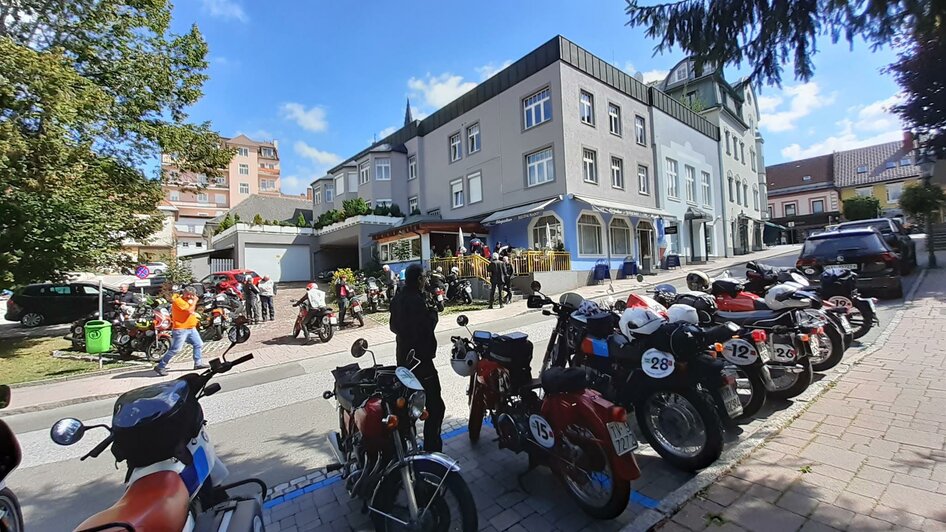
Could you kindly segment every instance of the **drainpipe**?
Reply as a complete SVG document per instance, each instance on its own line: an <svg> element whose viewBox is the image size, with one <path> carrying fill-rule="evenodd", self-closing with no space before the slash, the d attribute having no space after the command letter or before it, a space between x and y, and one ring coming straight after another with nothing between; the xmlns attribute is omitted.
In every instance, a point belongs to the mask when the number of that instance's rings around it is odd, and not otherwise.
<svg viewBox="0 0 946 532"><path fill-rule="evenodd" d="M720 164L719 163L720 177L720 191L719 196L722 227L723 231L723 240L722 245L725 258L729 258L730 254L729 249L727 244L729 240L729 226L727 212L727 197L728 190L725 185L727 177L726 177L723 164L722 135L722 127L720 127L720 133L721 137L717 144L717 148Z"/></svg>

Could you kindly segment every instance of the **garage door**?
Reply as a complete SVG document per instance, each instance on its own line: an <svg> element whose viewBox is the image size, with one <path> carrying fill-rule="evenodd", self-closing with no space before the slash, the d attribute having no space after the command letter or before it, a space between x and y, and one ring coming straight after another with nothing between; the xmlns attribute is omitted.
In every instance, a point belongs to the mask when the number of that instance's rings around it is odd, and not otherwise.
<svg viewBox="0 0 946 532"><path fill-rule="evenodd" d="M245 268L253 270L262 275L269 275L275 282L304 281L310 280L311 273L309 247L300 245L290 246L276 246L247 244L245 248Z"/></svg>

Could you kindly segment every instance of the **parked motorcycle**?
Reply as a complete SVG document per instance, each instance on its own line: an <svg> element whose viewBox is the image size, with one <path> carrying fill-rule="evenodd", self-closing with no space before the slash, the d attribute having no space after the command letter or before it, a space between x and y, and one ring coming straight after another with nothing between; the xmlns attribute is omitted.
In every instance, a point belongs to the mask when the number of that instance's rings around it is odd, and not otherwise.
<svg viewBox="0 0 946 532"><path fill-rule="evenodd" d="M242 315L243 303L235 293L227 292L215 294L211 292L204 293L198 306L200 320L197 329L203 341L219 341L225 337L227 329L231 324L235 315Z"/></svg>
<svg viewBox="0 0 946 532"><path fill-rule="evenodd" d="M445 530L477 531L478 517L473 497L460 472L457 461L444 454L425 452L419 447L415 425L416 421L427 419L426 398L422 384L408 367L378 365L365 339L357 339L352 346L351 353L356 359L371 353L373 365L362 369L357 362L332 370L335 381L334 389L323 393L325 400L335 398L338 404L339 432L333 432L328 439L338 462L327 467L328 471L340 470L350 496L363 500L377 531L397 529L440 531Z"/></svg>
<svg viewBox="0 0 946 532"><path fill-rule="evenodd" d="M222 461L216 456L205 428L205 421L199 400L221 391L220 383L210 384L211 379L253 358L252 353L228 362L226 355L232 347L247 340L250 332L246 325L230 330L231 345L220 358L210 361L210 369L200 374L192 373L179 378L126 392L116 400L111 426L101 425L85 426L79 419L67 418L55 422L50 433L53 442L65 446L75 444L91 429L105 428L110 434L80 460L98 456L110 447L117 461L127 463L127 490L115 505L88 518L79 525L78 530L168 530L263 531L262 503L267 490L264 481L252 478L229 484L222 484L229 472ZM229 491L245 485L255 485L261 491L255 496L234 496Z"/></svg>
<svg viewBox="0 0 946 532"><path fill-rule="evenodd" d="M472 291L472 287L468 279L456 279L448 283L445 295L448 302L456 302L468 305L473 303Z"/></svg>
<svg viewBox="0 0 946 532"><path fill-rule="evenodd" d="M0 420L0 530L7 532L20 532L25 528L21 509L17 496L5 485L5 479L20 464L22 456L21 450L17 439L11 428L2 420ZM11 388L6 385L0 385L0 409L6 408L11 403Z"/></svg>
<svg viewBox="0 0 946 532"><path fill-rule="evenodd" d="M380 310L382 302L387 301L387 295L386 291L382 289L375 277L369 277L366 282L366 305L369 312L374 313Z"/></svg>
<svg viewBox="0 0 946 532"><path fill-rule="evenodd" d="M299 311L293 327L293 338L298 338L301 331L307 344L310 339L310 335L314 333L318 335L321 342L325 343L331 340L334 334L334 330L338 325L338 320L337 316L332 308L327 306L322 306L313 308L307 298L302 299L293 304L293 307L298 307Z"/></svg>
<svg viewBox="0 0 946 532"><path fill-rule="evenodd" d="M149 360L159 360L171 347L171 316L166 306L149 306L143 303L136 307L125 305L120 311L109 315L112 326L112 343L122 358L130 358L134 352L143 352ZM73 350L84 351L86 346L84 329L86 322L100 318L97 312L72 323L70 333L65 339L71 341Z"/></svg>
<svg viewBox="0 0 946 532"><path fill-rule="evenodd" d="M453 345L451 363L458 375L471 378L467 393L470 406L469 435L472 442L478 441L484 417L488 416L497 433L500 448L528 453L530 470L539 464L547 465L562 481L579 506L588 514L598 519L611 519L621 514L626 508L630 494L630 482L641 476L633 452L638 446L624 408L615 405L587 386L583 370L554 367L540 374L541 385L533 383L531 371L532 345L525 334L515 333L499 336L486 331L470 332L471 338L452 337ZM457 318L458 325L466 327L469 318L462 315ZM540 385L544 392L541 400L534 390ZM543 300L533 299L535 305L545 304Z"/></svg>
<svg viewBox="0 0 946 532"><path fill-rule="evenodd" d="M362 302L363 295L357 295L349 298L349 306L346 313L351 317L352 326L356 321L359 327L363 327L365 323L364 315L365 314ZM339 325L346 325L344 322Z"/></svg>

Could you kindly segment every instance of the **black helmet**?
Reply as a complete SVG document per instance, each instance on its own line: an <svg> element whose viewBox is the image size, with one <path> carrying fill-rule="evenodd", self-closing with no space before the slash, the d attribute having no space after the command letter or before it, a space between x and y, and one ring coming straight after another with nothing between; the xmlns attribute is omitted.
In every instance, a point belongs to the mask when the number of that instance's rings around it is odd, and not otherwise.
<svg viewBox="0 0 946 532"><path fill-rule="evenodd" d="M717 310L715 298L711 294L700 292L690 292L692 293L681 294L676 297L674 303L688 305L696 309L699 319L699 325L707 325L713 323Z"/></svg>

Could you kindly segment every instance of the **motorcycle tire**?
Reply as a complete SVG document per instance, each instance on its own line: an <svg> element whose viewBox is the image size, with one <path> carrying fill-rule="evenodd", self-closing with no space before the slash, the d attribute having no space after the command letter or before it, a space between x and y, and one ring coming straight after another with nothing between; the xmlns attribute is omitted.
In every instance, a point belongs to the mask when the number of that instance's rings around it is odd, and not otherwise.
<svg viewBox="0 0 946 532"><path fill-rule="evenodd" d="M844 337L841 331L832 323L827 323L824 328L824 336L820 337L821 349L830 348L830 354L811 359L811 366L814 371L823 372L828 370L839 364L842 359L845 350ZM828 341L828 346L823 345L826 338Z"/></svg>
<svg viewBox="0 0 946 532"><path fill-rule="evenodd" d="M215 341L219 341L223 339L225 335L224 334L224 329L222 325L218 325L214 327L214 339Z"/></svg>
<svg viewBox="0 0 946 532"><path fill-rule="evenodd" d="M482 393L475 391L470 403L470 410L468 424L468 431L469 439L472 444L476 444L479 440L480 435L485 416L486 411L484 399Z"/></svg>
<svg viewBox="0 0 946 532"><path fill-rule="evenodd" d="M858 323L853 320L851 320L852 327L854 328L853 337L855 339L859 339L866 335L871 330L875 316L869 304L864 301L854 301L853 306L856 312L854 315L857 316Z"/></svg>
<svg viewBox="0 0 946 532"><path fill-rule="evenodd" d="M364 317L360 314L356 314L355 317L358 323L359 327L364 327L365 321L364 322Z"/></svg>
<svg viewBox="0 0 946 532"><path fill-rule="evenodd" d="M813 368L810 360L806 358L800 364L803 366L802 373L792 374L796 376L793 382L789 385L776 390L768 390L767 395L772 398L782 400L787 400L796 397L805 391L810 385L813 380ZM769 369L773 372L773 381L778 380L778 373L775 365Z"/></svg>
<svg viewBox="0 0 946 532"><path fill-rule="evenodd" d="M309 329L307 325L302 325L301 327L301 331L303 334L303 342L305 343L309 343L311 334Z"/></svg>
<svg viewBox="0 0 946 532"><path fill-rule="evenodd" d="M444 304L443 303L438 301L436 307L438 312L443 312L444 308Z"/></svg>
<svg viewBox="0 0 946 532"><path fill-rule="evenodd" d="M130 360L132 357L134 349L131 347L126 345L118 348L119 358L122 360Z"/></svg>
<svg viewBox="0 0 946 532"><path fill-rule="evenodd" d="M639 426L646 440L661 457L673 466L683 471L694 472L708 467L720 457L723 449L723 431L721 421L713 399L703 392L690 388L679 389L656 389L645 394L644 398L634 404L635 414ZM705 434L705 441L699 451L694 456L682 456L668 448L655 434L650 412L653 403L652 398L661 393L675 395L689 404L689 417L695 413L703 426ZM677 420L688 424L697 418L687 420L679 414ZM662 440L667 441L665 435Z"/></svg>
<svg viewBox="0 0 946 532"><path fill-rule="evenodd" d="M472 296L464 291L462 297L464 304L469 305L473 303L473 299Z"/></svg>
<svg viewBox="0 0 946 532"><path fill-rule="evenodd" d="M292 336L293 339L298 338L299 334L300 333L302 328L301 325L298 320L294 323L293 329Z"/></svg>
<svg viewBox="0 0 946 532"><path fill-rule="evenodd" d="M22 532L24 529L24 522L20 505L17 497L9 488L5 488L0 491L0 513L6 517L6 523L8 526L3 528L7 532Z"/></svg>
<svg viewBox="0 0 946 532"><path fill-rule="evenodd" d="M334 327L330 324L322 324L317 331L317 333L322 343L326 343L330 341L334 334Z"/></svg>
<svg viewBox="0 0 946 532"><path fill-rule="evenodd" d="M170 348L170 339L166 338L158 338L147 347L146 353L147 358L152 361L160 360L167 352Z"/></svg>
<svg viewBox="0 0 946 532"><path fill-rule="evenodd" d="M767 393L764 379L759 368L755 367L746 367L744 368L736 367L735 370L737 374L737 393L738 395L739 380L744 380L747 382L750 392L746 401L741 394L740 399L742 403L743 413L735 419L738 420L746 420L751 418L761 410L765 403Z"/></svg>
<svg viewBox="0 0 946 532"><path fill-rule="evenodd" d="M611 492L607 500L601 504L595 505L586 502L580 491L582 483L577 482L569 476L567 471L561 470L559 474L573 499L584 512L593 518L605 520L614 518L623 513L627 506L631 493L630 480L615 478L612 467L610 482ZM598 460L602 460L610 469L611 461L608 453L594 437L589 428L577 426L589 433L590 437L587 442L579 443L584 452L591 452L598 454ZM594 445L593 449L588 449L587 445Z"/></svg>
<svg viewBox="0 0 946 532"><path fill-rule="evenodd" d="M414 488L419 508L430 506L427 511L432 511L435 521L423 529L438 530L453 530L449 522L445 523L436 519L450 510L442 498L448 494L455 499L459 508L459 519L460 529L464 532L478 532L478 514L473 496L463 477L457 472L448 472L445 466L431 460L413 460L414 477L419 479ZM370 513L376 531L403 530L403 526L386 518L382 513L392 515L406 521L410 518L406 513L406 508L395 508L395 502L401 499L403 476L397 467L383 477L372 501L374 509L379 511ZM440 490L436 490L442 479L443 483ZM431 501L432 496L438 493L438 498Z"/></svg>

